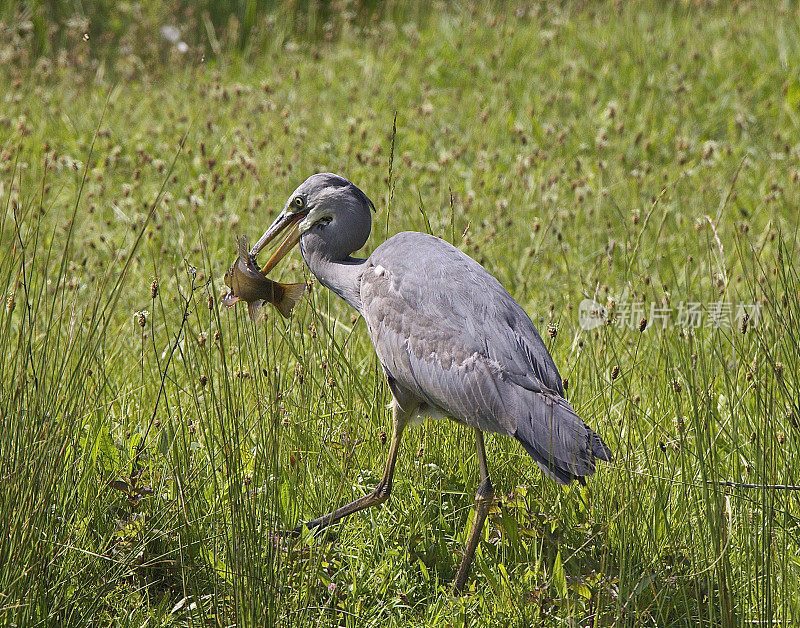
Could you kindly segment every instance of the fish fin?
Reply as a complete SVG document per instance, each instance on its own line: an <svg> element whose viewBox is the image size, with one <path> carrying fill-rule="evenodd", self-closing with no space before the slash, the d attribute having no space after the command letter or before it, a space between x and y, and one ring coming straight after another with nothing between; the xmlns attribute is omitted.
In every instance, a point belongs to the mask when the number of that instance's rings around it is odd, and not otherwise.
<svg viewBox="0 0 800 628"><path fill-rule="evenodd" d="M297 302L301 299L306 287L306 283L297 283L293 284L278 284L283 288L284 294L282 299L278 302L274 304L283 317L288 318Z"/></svg>
<svg viewBox="0 0 800 628"><path fill-rule="evenodd" d="M221 300L223 304L227 307L231 307L241 299L231 291L223 296Z"/></svg>
<svg viewBox="0 0 800 628"><path fill-rule="evenodd" d="M249 257L248 244L248 240L246 235L241 235L238 239L238 254L240 259L246 264Z"/></svg>
<svg viewBox="0 0 800 628"><path fill-rule="evenodd" d="M263 303L261 300L256 300L254 301L248 302L248 312L252 321L258 321L260 316Z"/></svg>

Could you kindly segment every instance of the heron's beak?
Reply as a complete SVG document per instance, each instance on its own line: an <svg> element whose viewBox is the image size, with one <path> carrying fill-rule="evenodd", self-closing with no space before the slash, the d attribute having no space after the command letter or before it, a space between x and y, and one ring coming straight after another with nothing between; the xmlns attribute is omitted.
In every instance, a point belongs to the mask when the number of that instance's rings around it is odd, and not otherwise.
<svg viewBox="0 0 800 628"><path fill-rule="evenodd" d="M300 238L299 223L307 214L307 210L294 213L288 213L285 209L255 244L249 254L254 257L281 234L284 230L289 229L289 233L261 270L264 275L271 271L284 256L298 243Z"/></svg>

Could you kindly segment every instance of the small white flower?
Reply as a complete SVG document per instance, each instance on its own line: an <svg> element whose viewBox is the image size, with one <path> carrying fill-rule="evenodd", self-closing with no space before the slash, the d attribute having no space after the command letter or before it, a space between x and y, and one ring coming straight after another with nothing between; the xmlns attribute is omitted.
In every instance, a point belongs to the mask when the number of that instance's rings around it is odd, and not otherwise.
<svg viewBox="0 0 800 628"><path fill-rule="evenodd" d="M179 42L180 38L180 33L179 29L173 26L169 25L163 25L160 30L162 37L171 44L175 44Z"/></svg>

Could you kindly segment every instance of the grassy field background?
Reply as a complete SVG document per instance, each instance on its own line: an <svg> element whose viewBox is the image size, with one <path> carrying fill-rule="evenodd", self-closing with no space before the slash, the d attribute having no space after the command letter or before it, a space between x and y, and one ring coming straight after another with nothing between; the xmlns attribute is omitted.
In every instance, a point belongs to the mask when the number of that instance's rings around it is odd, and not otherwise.
<svg viewBox="0 0 800 628"><path fill-rule="evenodd" d="M96 22L61 16L49 33L42 9L5 9L0 27L0 282L5 302L0 309L0 620L4 625L575 625L728 625L800 622L800 492L800 465L798 217L800 182L800 30L795 6L741 2L709 9L686 4L539 4L390 6L379 12L356 5L293 5L250 16L246 2L226 20L200 12L159 13L149 5L125 4L98 33ZM366 252L400 229L431 230L479 260L508 288L537 324L568 386L567 397L616 453L583 488L554 486L511 439L490 435L486 444L497 495L464 597L449 594L471 518L478 473L471 432L451 422L427 422L406 434L390 504L346 519L332 537L289 540L279 533L363 494L381 478L390 427L389 396L362 321L317 283L288 322L273 310L255 327L242 308L221 309L222 276L235 254L235 235L259 236L300 181L316 171L336 171L357 183L378 206ZM579 306L587 297L607 307L609 320L592 331L579 327ZM286 281L313 280L296 252L274 275ZM161 24L181 26L185 46L162 37ZM704 314L698 327L678 316L693 304ZM716 307L727 324L710 324Z"/></svg>

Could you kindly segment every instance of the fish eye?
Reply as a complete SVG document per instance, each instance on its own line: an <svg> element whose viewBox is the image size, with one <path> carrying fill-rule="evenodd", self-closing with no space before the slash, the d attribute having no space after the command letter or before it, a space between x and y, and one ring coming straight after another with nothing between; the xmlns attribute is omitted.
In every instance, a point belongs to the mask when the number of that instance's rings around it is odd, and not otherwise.
<svg viewBox="0 0 800 628"><path fill-rule="evenodd" d="M325 227L327 225L332 221L332 217L330 216L324 216L317 221L316 224L317 225L321 227Z"/></svg>
<svg viewBox="0 0 800 628"><path fill-rule="evenodd" d="M305 201L302 197L298 196L293 199L292 204L295 208L300 209L302 209L305 205Z"/></svg>

